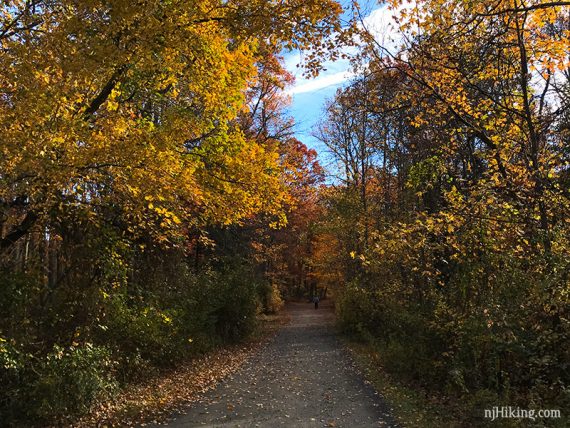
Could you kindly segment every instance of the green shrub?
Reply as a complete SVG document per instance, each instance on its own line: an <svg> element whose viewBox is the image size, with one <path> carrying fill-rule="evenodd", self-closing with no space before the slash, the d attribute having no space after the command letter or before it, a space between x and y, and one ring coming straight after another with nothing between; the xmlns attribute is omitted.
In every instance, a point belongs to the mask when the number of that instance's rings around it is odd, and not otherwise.
<svg viewBox="0 0 570 428"><path fill-rule="evenodd" d="M97 260L91 276L77 270L70 272L66 280L53 289L43 276L35 272L14 274L7 270L0 271L0 401L1 425L27 425L34 423L55 424L83 413L99 399L111 395L116 388L129 382L137 382L170 366L220 345L239 341L253 332L256 324L256 311L262 289L258 275L246 258L233 255L219 258L201 267L199 272L195 272L183 252L149 251L142 254L117 245L99 247L97 242L92 243L93 256L90 260ZM278 290L269 287L267 297L269 306L274 309L280 305ZM82 344L63 346L73 337Z"/></svg>
<svg viewBox="0 0 570 428"><path fill-rule="evenodd" d="M113 376L114 363L107 348L86 343L84 344L65 348L55 345L53 349L39 365L37 369L39 375L30 389L30 401L34 404L31 408L36 419L49 420L63 415L68 416L79 415L88 410L93 403L99 399L110 396L117 389L117 384Z"/></svg>
<svg viewBox="0 0 570 428"><path fill-rule="evenodd" d="M213 284L215 289L209 298L211 310L209 312L209 322L215 333L222 341L231 343L236 342L252 333L256 325L257 293L258 284L246 266L230 265L216 276Z"/></svg>
<svg viewBox="0 0 570 428"><path fill-rule="evenodd" d="M265 283L264 285L260 286L258 291L259 295L261 301L262 311L267 314L274 314L278 312L282 309L284 305L284 301L282 297L281 292L278 285L276 284Z"/></svg>
<svg viewBox="0 0 570 428"><path fill-rule="evenodd" d="M8 421L13 419L21 412L22 400L21 398L22 390L25 386L26 375L25 358L12 342L0 337L0 382L2 386L0 389L0 413Z"/></svg>
<svg viewBox="0 0 570 428"><path fill-rule="evenodd" d="M146 366L145 360L156 366L167 366L180 358L180 350L177 327L175 320L180 316L175 309L161 309L154 305L144 302L137 302L121 294L107 298L105 317L97 328L97 337L99 342L108 344L121 360L121 371L128 371L132 368L136 372L140 366Z"/></svg>
<svg viewBox="0 0 570 428"><path fill-rule="evenodd" d="M570 336L568 318L568 261L556 258L523 260L506 252L458 259L442 266L435 282L428 273L429 264L415 270L427 272L423 280L411 268L379 258L367 281L358 278L346 286L337 303L339 322L346 332L372 344L381 356L383 367L401 380L410 380L417 386L460 399L466 415L480 418L481 408L500 402L531 408L564 408L570 401L567 387L570 373L568 366ZM386 280L388 271L395 273ZM429 262L433 259L420 253Z"/></svg>

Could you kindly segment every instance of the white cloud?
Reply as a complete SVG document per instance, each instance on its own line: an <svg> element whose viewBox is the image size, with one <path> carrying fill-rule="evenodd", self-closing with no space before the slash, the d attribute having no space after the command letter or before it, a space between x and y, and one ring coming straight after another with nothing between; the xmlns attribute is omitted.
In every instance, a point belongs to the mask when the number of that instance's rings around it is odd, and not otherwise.
<svg viewBox="0 0 570 428"><path fill-rule="evenodd" d="M394 21L394 16L399 14L404 7L403 5L400 5L397 10L393 10L386 5L372 10L370 14L363 18L360 26L365 28L374 38L378 44L388 51L394 54L400 49L402 42L402 37L398 30L398 24Z"/></svg>
<svg viewBox="0 0 570 428"><path fill-rule="evenodd" d="M349 60L341 60L334 62L327 62L323 64L325 71L322 71L319 76L313 79L307 79L303 77L301 71L296 65L302 62L302 53L296 52L291 52L285 56L285 65L288 70L293 73L296 78L295 84L291 87L287 89L287 93L291 95L316 91L333 86L338 86L348 81L354 77L355 73L351 71L351 65ZM402 41L397 35L396 26L392 17L394 11L390 10L385 4L371 11L368 15L364 17L362 25L373 34L377 42L394 53ZM356 53L356 48L346 48L345 53L349 55Z"/></svg>
<svg viewBox="0 0 570 428"><path fill-rule="evenodd" d="M288 52L284 57L284 63L285 67L287 70L295 75L297 75L297 74L299 70L298 66L302 61L302 56L300 52L298 51L291 51L293 52Z"/></svg>
<svg viewBox="0 0 570 428"><path fill-rule="evenodd" d="M294 84L285 91L291 96L290 112L295 119L297 126L295 135L311 147L318 148L320 143L311 135L310 131L322 115L322 110L326 100L334 96L334 91L347 83L355 77L350 61L346 59L341 59L335 62L327 61L323 64L323 71L315 78L305 78L302 73L302 68L296 66L303 62L303 53L297 51L284 54L285 67L295 76L296 80ZM391 25L393 12L385 6L371 8L363 20L366 27L375 37L379 44L395 52L400 43L396 36L395 25ZM354 47L344 48L344 54L349 56L357 54L358 49ZM377 4L375 0L362 0L368 1L370 5Z"/></svg>
<svg viewBox="0 0 570 428"><path fill-rule="evenodd" d="M356 74L351 71L348 70L339 72L331 74L322 74L317 78L309 80L303 80L287 90L287 93L291 95L316 91L333 86L337 86L351 79Z"/></svg>

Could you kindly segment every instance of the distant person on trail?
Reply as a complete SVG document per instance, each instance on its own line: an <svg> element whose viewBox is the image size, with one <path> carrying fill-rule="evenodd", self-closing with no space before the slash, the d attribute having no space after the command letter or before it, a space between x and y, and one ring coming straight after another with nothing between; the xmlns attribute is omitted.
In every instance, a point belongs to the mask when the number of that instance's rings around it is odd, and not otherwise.
<svg viewBox="0 0 570 428"><path fill-rule="evenodd" d="M317 308L318 310L319 297L317 296L316 295L313 299L314 305L316 310Z"/></svg>

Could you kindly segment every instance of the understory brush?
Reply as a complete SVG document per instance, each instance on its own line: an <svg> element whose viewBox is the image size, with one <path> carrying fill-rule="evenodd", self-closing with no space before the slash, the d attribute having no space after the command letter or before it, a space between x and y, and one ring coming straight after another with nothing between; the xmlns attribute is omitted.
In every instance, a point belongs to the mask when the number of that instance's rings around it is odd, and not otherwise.
<svg viewBox="0 0 570 428"><path fill-rule="evenodd" d="M570 335L568 320L566 262L560 260L550 271L543 273L531 270L529 265L510 259L493 261L501 264L502 269L487 276L481 275L482 265L458 262L448 270L445 286L417 282L411 283L396 275L386 281L357 279L346 286L337 305L340 325L349 336L365 343L378 354L383 370L399 380L428 395L455 402L462 409L461 420L471 426L484 423L484 410L499 406L510 406L525 409L559 409L563 412L570 407L569 379ZM539 421L546 424L564 424L559 418Z"/></svg>
<svg viewBox="0 0 570 428"><path fill-rule="evenodd" d="M99 401L107 399L128 383L137 382L185 360L202 354L216 347L241 341L255 330L257 310L267 296L267 286L257 278L249 265L238 260L223 260L215 266L207 266L196 274L175 254L164 258L158 268L147 260L132 264L123 277L118 277L116 268L113 275L83 289L59 294L46 288L36 275L11 274L5 269L0 276L0 304L2 311L0 322L0 381L3 386L0 393L0 413L4 425L63 423L83 414ZM52 325L57 325L62 328L53 332Z"/></svg>

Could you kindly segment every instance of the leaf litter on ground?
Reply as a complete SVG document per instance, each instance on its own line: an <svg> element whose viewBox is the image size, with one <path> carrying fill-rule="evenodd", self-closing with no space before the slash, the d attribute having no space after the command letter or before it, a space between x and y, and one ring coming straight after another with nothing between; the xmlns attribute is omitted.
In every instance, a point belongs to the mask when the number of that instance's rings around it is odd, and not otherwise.
<svg viewBox="0 0 570 428"><path fill-rule="evenodd" d="M128 385L114 398L94 406L87 415L68 425L75 427L143 426L151 423L156 424L162 422L172 415L181 412L205 392L212 389L222 380L239 369L246 360L254 354L260 347L274 336L280 326L288 322L286 315L260 316L260 333L245 343L215 349L204 355L181 364L172 370L160 373L140 383Z"/></svg>

